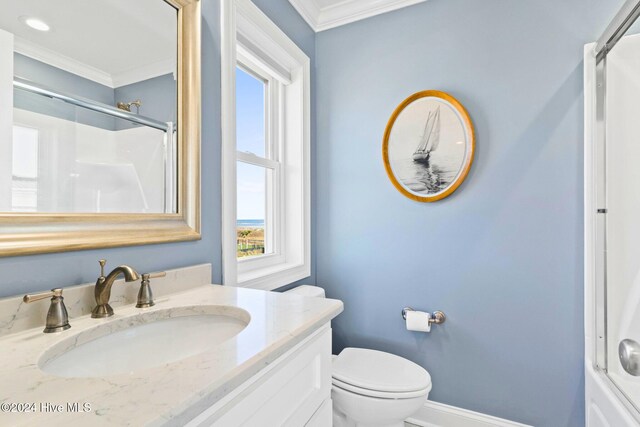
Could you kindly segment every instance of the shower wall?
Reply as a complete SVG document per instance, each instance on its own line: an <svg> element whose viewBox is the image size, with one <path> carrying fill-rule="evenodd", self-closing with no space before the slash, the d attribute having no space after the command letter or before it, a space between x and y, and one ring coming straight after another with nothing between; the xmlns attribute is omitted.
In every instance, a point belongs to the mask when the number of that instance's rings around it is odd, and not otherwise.
<svg viewBox="0 0 640 427"><path fill-rule="evenodd" d="M12 164L6 169L0 169L0 179L9 179L12 184L7 188L0 189L0 199L12 201L8 211L29 212L94 212L98 213L119 212L164 212L164 186L158 185L164 182L165 132L141 126L118 131L106 129L14 107L12 144L1 144L10 147ZM62 105L73 113L78 109L67 104Z"/></svg>
<svg viewBox="0 0 640 427"><path fill-rule="evenodd" d="M633 376L624 371L618 357L618 344L625 339L632 339L640 343L640 220L640 123L640 35L625 36L606 57L606 146L607 232L607 259L606 263L607 287L607 347L609 376L636 405L640 405L640 377Z"/></svg>

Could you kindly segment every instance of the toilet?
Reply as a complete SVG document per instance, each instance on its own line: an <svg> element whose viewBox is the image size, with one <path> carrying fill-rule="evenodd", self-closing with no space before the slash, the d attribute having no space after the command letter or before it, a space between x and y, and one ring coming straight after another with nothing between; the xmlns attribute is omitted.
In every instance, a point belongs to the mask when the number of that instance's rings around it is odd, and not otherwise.
<svg viewBox="0 0 640 427"><path fill-rule="evenodd" d="M345 348L339 355L333 356L332 375L333 427L403 427L405 419L417 412L424 404L432 387L430 374L422 367L397 355L370 349L356 348ZM303 285L286 292L312 297L325 297L324 289L315 286Z"/></svg>

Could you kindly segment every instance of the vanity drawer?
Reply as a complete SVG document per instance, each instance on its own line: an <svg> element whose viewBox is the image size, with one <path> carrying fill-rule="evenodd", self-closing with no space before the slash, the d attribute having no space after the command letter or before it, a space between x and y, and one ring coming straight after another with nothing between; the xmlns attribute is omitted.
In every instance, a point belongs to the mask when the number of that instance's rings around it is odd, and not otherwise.
<svg viewBox="0 0 640 427"><path fill-rule="evenodd" d="M331 386L331 330L327 325L274 362L266 374L259 374L245 383L237 390L231 393L238 394L221 407L215 405L189 424L191 426L205 426L228 427L236 426L257 427L275 427L279 426L298 427L303 426L310 422L316 413L322 411L322 406L329 402L329 412L331 412L330 398ZM331 426L330 416L328 422L319 422L328 418L320 415L317 420L308 425L323 427Z"/></svg>

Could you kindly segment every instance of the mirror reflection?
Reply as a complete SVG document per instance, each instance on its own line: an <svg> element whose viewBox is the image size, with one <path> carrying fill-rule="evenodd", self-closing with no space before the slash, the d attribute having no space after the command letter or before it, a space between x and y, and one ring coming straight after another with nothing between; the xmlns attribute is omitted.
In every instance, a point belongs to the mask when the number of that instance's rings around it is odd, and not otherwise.
<svg viewBox="0 0 640 427"><path fill-rule="evenodd" d="M177 201L177 149L176 145L177 95L176 91L177 10L162 0L0 0L0 203L0 212L49 213L175 213Z"/></svg>

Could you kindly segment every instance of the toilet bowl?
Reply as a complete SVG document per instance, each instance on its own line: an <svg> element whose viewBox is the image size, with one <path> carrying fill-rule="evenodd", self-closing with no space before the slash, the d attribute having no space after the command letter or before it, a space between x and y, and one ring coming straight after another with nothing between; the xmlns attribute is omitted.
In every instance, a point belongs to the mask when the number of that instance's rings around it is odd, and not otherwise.
<svg viewBox="0 0 640 427"><path fill-rule="evenodd" d="M417 412L424 404L431 390L431 378L428 372L420 366L399 356L384 352L360 348L346 348L339 355L333 356L332 375L333 427L403 427L405 419ZM303 285L286 292L305 296L324 297L324 290L320 287Z"/></svg>
<svg viewBox="0 0 640 427"><path fill-rule="evenodd" d="M404 420L419 410L424 404L431 389L431 378L427 371L415 363L395 355L370 349L354 348L346 348L333 359L332 386L333 414L333 427L404 427Z"/></svg>

